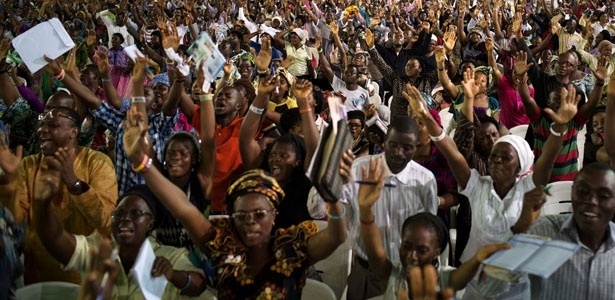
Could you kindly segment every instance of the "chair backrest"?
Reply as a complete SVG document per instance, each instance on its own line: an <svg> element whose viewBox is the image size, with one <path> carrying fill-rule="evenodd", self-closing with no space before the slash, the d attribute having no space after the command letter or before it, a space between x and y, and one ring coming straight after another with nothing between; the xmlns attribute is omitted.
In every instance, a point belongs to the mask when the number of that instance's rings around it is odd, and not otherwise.
<svg viewBox="0 0 615 300"><path fill-rule="evenodd" d="M78 295L80 287L79 285L73 283L61 282L43 282L39 283L28 285L16 290L16 300L36 300L40 299L49 300L63 300L76 299Z"/></svg>
<svg viewBox="0 0 615 300"><path fill-rule="evenodd" d="M332 289L326 284L312 279L307 279L304 287L302 293L302 300L337 300L336 296Z"/></svg>
<svg viewBox="0 0 615 300"><path fill-rule="evenodd" d="M515 135L520 137L525 138L528 129L528 125L526 124L524 125L519 125L509 129L510 134Z"/></svg>
<svg viewBox="0 0 615 300"><path fill-rule="evenodd" d="M345 242L341 245L327 258L316 263L315 268L321 275L323 281L334 293L336 299L343 299L343 295L347 285L347 279L350 273L353 255L352 254L351 239L347 238ZM315 221L318 226L319 231L324 230L327 226L327 221ZM313 299L321 300L317 298L309 298ZM304 296L305 294L305 288L304 290Z"/></svg>
<svg viewBox="0 0 615 300"><path fill-rule="evenodd" d="M562 181L558 182L554 182L549 184L550 188L549 192L551 195L547 197L546 203L543 205L542 212L543 215L566 214L572 213L571 197L572 187L572 181Z"/></svg>

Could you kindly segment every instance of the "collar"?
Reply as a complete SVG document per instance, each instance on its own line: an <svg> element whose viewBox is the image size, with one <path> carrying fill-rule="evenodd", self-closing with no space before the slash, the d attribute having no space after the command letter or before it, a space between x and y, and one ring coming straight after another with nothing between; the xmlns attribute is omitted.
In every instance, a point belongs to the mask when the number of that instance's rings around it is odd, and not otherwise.
<svg viewBox="0 0 615 300"><path fill-rule="evenodd" d="M574 222L574 216L572 213L562 224L560 228L560 233L568 236L578 244L582 244L580 240L579 234L575 223ZM608 225L607 232L607 240L601 244L601 249L604 244L605 250L609 250L615 247L615 224L611 220Z"/></svg>
<svg viewBox="0 0 615 300"><path fill-rule="evenodd" d="M410 175L412 172L414 162L415 163L412 159L410 162L409 161L403 170L396 174L392 173L393 172L389 169L388 164L386 161L386 157L384 153L378 155L382 157L382 160L385 164L387 171L386 177L394 178L399 182L403 184L409 184L411 179ZM385 183L385 187L387 184L389 183Z"/></svg>

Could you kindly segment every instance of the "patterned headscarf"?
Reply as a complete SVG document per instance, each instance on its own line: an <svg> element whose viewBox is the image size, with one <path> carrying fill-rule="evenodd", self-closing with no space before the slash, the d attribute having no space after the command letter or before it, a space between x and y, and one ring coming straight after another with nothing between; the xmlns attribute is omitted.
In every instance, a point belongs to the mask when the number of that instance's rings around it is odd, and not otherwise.
<svg viewBox="0 0 615 300"><path fill-rule="evenodd" d="M266 196L268 201L273 208L277 209L281 200L285 197L285 193L279 185L275 178L269 175L264 171L260 169L254 169L245 172L236 180L233 183L228 189L226 198L227 208L231 212L234 208L234 203L238 197L251 193L260 194Z"/></svg>
<svg viewBox="0 0 615 300"><path fill-rule="evenodd" d="M151 82L151 86L153 87L157 85L158 84L162 84L168 87L170 87L169 76L168 78L168 73L164 72L166 73L161 73L154 76Z"/></svg>

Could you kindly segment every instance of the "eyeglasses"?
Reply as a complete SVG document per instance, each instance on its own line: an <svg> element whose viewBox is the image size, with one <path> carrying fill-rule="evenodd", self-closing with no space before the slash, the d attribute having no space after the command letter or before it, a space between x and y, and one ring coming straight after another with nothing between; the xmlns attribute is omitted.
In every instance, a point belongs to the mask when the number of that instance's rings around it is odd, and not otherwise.
<svg viewBox="0 0 615 300"><path fill-rule="evenodd" d="M267 216L271 213L274 212L274 209L258 209L260 210L256 210L248 212L239 211L232 214L232 218L240 222L245 222L251 219L252 219L257 222L261 221Z"/></svg>
<svg viewBox="0 0 615 300"><path fill-rule="evenodd" d="M69 108L53 106L49 106L51 107L47 107L47 112L38 116L38 120L41 121L46 121L54 118L54 116L60 117L68 119L73 122L75 126L78 126L78 122L74 117L69 114L67 114L59 111L57 111L62 109L69 110Z"/></svg>
<svg viewBox="0 0 615 300"><path fill-rule="evenodd" d="M153 216L153 214L149 212L143 210L137 209L126 210L120 209L122 210L115 210L112 214L112 220L117 221L121 220L127 217L134 221L146 215Z"/></svg>
<svg viewBox="0 0 615 300"><path fill-rule="evenodd" d="M577 66L567 61L559 60L557 63L562 66L567 67L575 67Z"/></svg>

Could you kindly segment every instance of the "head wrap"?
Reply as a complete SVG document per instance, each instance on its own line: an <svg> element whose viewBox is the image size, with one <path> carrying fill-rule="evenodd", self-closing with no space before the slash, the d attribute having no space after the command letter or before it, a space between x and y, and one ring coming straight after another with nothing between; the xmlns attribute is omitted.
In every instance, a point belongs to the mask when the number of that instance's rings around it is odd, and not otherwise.
<svg viewBox="0 0 615 300"><path fill-rule="evenodd" d="M166 73L162 73L155 75L151 81L151 86L153 87L159 84L162 84L168 87L170 87L168 73L164 72Z"/></svg>
<svg viewBox="0 0 615 300"><path fill-rule="evenodd" d="M255 61L253 55L250 53L245 53L241 55L240 60L237 60L237 64L239 64L242 60L246 60L250 62L253 66L255 65Z"/></svg>
<svg viewBox="0 0 615 300"><path fill-rule="evenodd" d="M234 209L234 204L237 198L252 193L260 194L267 197L268 201L276 210L280 202L284 198L285 194L275 178L267 174L262 169L254 169L245 172L236 180L231 185L228 189L226 199L227 205L227 209L232 212Z"/></svg>
<svg viewBox="0 0 615 300"><path fill-rule="evenodd" d="M524 138L511 134L502 136L495 142L494 146L502 142L510 144L517 152L518 158L520 165L520 170L519 175L522 175L528 172L532 166L534 162L534 154L530 146Z"/></svg>
<svg viewBox="0 0 615 300"><path fill-rule="evenodd" d="M303 45L307 40L308 36L307 32L303 29L300 28L296 28L292 30L291 34L296 34L300 39Z"/></svg>
<svg viewBox="0 0 615 300"><path fill-rule="evenodd" d="M149 208L154 218L154 224L153 228L156 228L159 223L158 222L163 218L158 214L164 210L159 208L159 201L150 189L146 185L142 184L132 186L128 191L126 191L123 195L118 203L119 205L121 202L121 200L129 196L133 195L143 199Z"/></svg>
<svg viewBox="0 0 615 300"><path fill-rule="evenodd" d="M283 76L286 80L288 84L288 87L289 91L292 91L292 87L295 81L295 78L289 71L282 67L280 67L276 69L276 75L281 76Z"/></svg>

